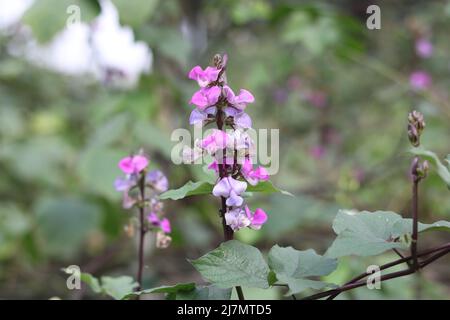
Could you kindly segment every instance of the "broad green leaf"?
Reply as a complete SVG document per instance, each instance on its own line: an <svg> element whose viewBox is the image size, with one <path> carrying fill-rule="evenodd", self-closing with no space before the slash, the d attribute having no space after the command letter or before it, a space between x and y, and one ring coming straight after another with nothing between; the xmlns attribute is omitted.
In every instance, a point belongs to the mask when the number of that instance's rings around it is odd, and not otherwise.
<svg viewBox="0 0 450 320"><path fill-rule="evenodd" d="M107 276L103 276L100 280L88 273L81 273L81 278L79 279L89 286L95 293L104 294L108 295L117 300L124 299L130 297L139 295L141 293L135 294L133 289L137 288L138 284L132 277L128 276L111 277Z"/></svg>
<svg viewBox="0 0 450 320"><path fill-rule="evenodd" d="M296 250L291 247L283 248L276 245L270 250L268 258L270 268L274 271L279 282L287 284L290 290L289 290L288 294L296 294L308 289L322 289L326 287L335 286L321 281L308 279L310 277L315 277L328 275L336 269L338 260L321 256L311 249L303 251Z"/></svg>
<svg viewBox="0 0 450 320"><path fill-rule="evenodd" d="M420 156L425 158L433 164L435 165L438 174L441 178L446 184L449 189L450 189L450 167L448 168L444 165L442 163L436 154L430 151L426 150L422 148L414 148L409 151L413 154ZM449 156L448 155L446 161L450 166L449 157Z"/></svg>
<svg viewBox="0 0 450 320"><path fill-rule="evenodd" d="M399 234L394 234L394 225L403 218L396 213L383 211L369 212L365 211L357 213L346 210L340 210L337 215L333 223L333 228L337 236L331 247L327 251L326 255L330 257L339 257L349 255L354 255L367 256L379 254L390 249L397 248L406 248L405 244L395 241Z"/></svg>
<svg viewBox="0 0 450 320"><path fill-rule="evenodd" d="M124 24L129 25L133 27L138 27L142 25L152 14L154 12L159 0L111 0L116 6L119 12L121 22Z"/></svg>
<svg viewBox="0 0 450 320"><path fill-rule="evenodd" d="M418 223L418 232L435 231L450 231L450 222L442 220L431 224ZM403 235L412 233L412 219L402 219L397 222L393 227L393 232L394 236L399 237L403 236Z"/></svg>
<svg viewBox="0 0 450 320"><path fill-rule="evenodd" d="M144 294L161 293L165 293L168 300L229 300L231 296L231 289L222 289L211 285L209 286L196 286L195 283L184 283L182 284L177 284L173 286L164 286L153 288L131 293L126 295L123 299L130 299Z"/></svg>
<svg viewBox="0 0 450 320"><path fill-rule="evenodd" d="M81 21L91 21L99 12L99 8L95 1L83 0L60 0L56 1L52 0L36 0L32 6L27 11L22 20L25 24L31 27L33 34L39 42L43 43L51 40L54 35L65 27L69 18L73 17L79 11Z"/></svg>
<svg viewBox="0 0 450 320"><path fill-rule="evenodd" d="M200 272L204 279L220 288L229 288L237 286L242 286L264 288L269 288L268 278L269 274L269 268L261 253L257 248L247 245L235 240L231 240L221 244L219 247L196 260L190 261L196 269Z"/></svg>
<svg viewBox="0 0 450 320"><path fill-rule="evenodd" d="M271 181L262 181L264 182L259 182L257 185L253 186L249 184L248 185L246 191L247 192L271 193L280 193L284 195L292 196L293 197L294 195L287 191L282 190L275 186L273 184Z"/></svg>
<svg viewBox="0 0 450 320"><path fill-rule="evenodd" d="M142 295L147 294L156 293L177 294L178 292L185 291L189 292L194 290L196 288L195 283L181 283L183 284L178 284L171 286L164 286L147 289L142 290L140 291L132 292L123 297L123 299L128 299Z"/></svg>
<svg viewBox="0 0 450 320"><path fill-rule="evenodd" d="M99 279L98 279L90 274L88 273L81 273L80 280L85 283L96 293L101 293L102 291L102 287L101 287Z"/></svg>
<svg viewBox="0 0 450 320"><path fill-rule="evenodd" d="M180 291L175 294L170 292L167 296L167 299L172 300L230 300L231 296L232 289L230 288L224 289L216 287L217 286L209 285L211 286L197 287L193 290L189 291Z"/></svg>
<svg viewBox="0 0 450 320"><path fill-rule="evenodd" d="M134 281L133 277L128 276L112 277L105 276L101 278L101 284L103 292L107 294L117 300L123 299L126 296L131 293L134 289L138 287L138 283Z"/></svg>
<svg viewBox="0 0 450 320"><path fill-rule="evenodd" d="M331 247L327 251L326 255L330 257L339 257L349 255L356 255L365 256L376 255L388 250L396 248L407 248L408 245L400 240L412 232L412 220L403 218L399 215L393 212L383 211L370 212L366 211L359 212L355 212L347 210L340 210L333 223L333 228L337 236ZM419 223L419 232L435 230L450 230L450 223L446 221L439 221L432 224L425 224Z"/></svg>
<svg viewBox="0 0 450 320"><path fill-rule="evenodd" d="M169 190L159 196L161 200L162 199L168 199L177 200L182 199L189 196L207 194L212 194L213 185L207 182L194 182L190 181L182 187L178 189Z"/></svg>

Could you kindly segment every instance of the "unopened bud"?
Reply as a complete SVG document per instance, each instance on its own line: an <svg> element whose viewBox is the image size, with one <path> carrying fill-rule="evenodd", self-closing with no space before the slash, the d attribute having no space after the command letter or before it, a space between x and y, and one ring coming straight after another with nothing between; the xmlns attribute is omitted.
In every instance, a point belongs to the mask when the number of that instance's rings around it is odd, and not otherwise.
<svg viewBox="0 0 450 320"><path fill-rule="evenodd" d="M417 169L417 173L418 177L422 179L426 178L428 172L429 166L428 160L427 162L426 159L423 163L418 165Z"/></svg>
<svg viewBox="0 0 450 320"><path fill-rule="evenodd" d="M414 147L418 147L420 144L420 137L425 127L425 123L424 119L423 114L417 111L412 111L414 112L409 113L408 118L408 128L407 126L408 136L409 140Z"/></svg>

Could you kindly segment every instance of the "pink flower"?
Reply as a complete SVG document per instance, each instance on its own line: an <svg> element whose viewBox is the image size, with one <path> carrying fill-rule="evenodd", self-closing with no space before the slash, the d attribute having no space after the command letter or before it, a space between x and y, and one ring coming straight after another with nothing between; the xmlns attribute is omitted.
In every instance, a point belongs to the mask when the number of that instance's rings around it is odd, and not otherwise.
<svg viewBox="0 0 450 320"><path fill-rule="evenodd" d="M317 145L310 148L309 152L312 158L316 159L314 160L319 160L323 158L325 155L326 150L325 149L324 147L320 145Z"/></svg>
<svg viewBox="0 0 450 320"><path fill-rule="evenodd" d="M156 213L152 212L147 216L148 221L154 226L158 226L160 225L160 221L158 215Z"/></svg>
<svg viewBox="0 0 450 320"><path fill-rule="evenodd" d="M411 87L415 90L422 90L426 89L430 86L432 81L430 76L427 72L423 71L416 71L411 74L409 79Z"/></svg>
<svg viewBox="0 0 450 320"><path fill-rule="evenodd" d="M241 88L239 95L236 96L232 90L229 86L224 86L225 95L226 95L228 102L236 108L240 110L244 110L245 109L247 104L249 103L253 103L255 101L254 97L248 90L242 89Z"/></svg>
<svg viewBox="0 0 450 320"><path fill-rule="evenodd" d="M415 49L418 56L422 58L428 58L432 56L433 52L433 45L428 39L424 38L421 38L417 40L415 44Z"/></svg>
<svg viewBox="0 0 450 320"><path fill-rule="evenodd" d="M200 141L200 147L207 151L210 154L214 154L216 151L224 149L226 147L228 138L227 134L225 131L214 129L212 133Z"/></svg>
<svg viewBox="0 0 450 320"><path fill-rule="evenodd" d="M267 220L268 219L267 215L263 209L259 208L256 209L254 213L252 213L248 206L245 206L245 211L246 215L250 222L250 226L249 227L258 231Z"/></svg>
<svg viewBox="0 0 450 320"><path fill-rule="evenodd" d="M221 91L220 87L216 86L214 86L210 88L201 88L199 91L195 92L190 101L191 102L189 103L194 105L202 111L211 106L215 105L220 97Z"/></svg>
<svg viewBox="0 0 450 320"><path fill-rule="evenodd" d="M208 67L204 70L199 66L195 66L189 73L188 78L197 81L198 85L203 88L207 86L210 82L216 81L220 72L220 70L214 67Z"/></svg>
<svg viewBox="0 0 450 320"><path fill-rule="evenodd" d="M266 222L268 218L266 213L262 209L258 208L253 213L246 205L245 208L239 207L228 211L225 215L225 220L227 225L231 227L233 231L237 231L243 228L248 227L255 230L259 230L262 226Z"/></svg>
<svg viewBox="0 0 450 320"><path fill-rule="evenodd" d="M167 234L170 233L171 233L171 226L170 222L167 218L163 218L165 219L162 219L160 223L160 227L163 232Z"/></svg>
<svg viewBox="0 0 450 320"><path fill-rule="evenodd" d="M218 163L215 159L211 164L209 164L207 168L211 170L213 170L217 173L219 172L219 168Z"/></svg>
<svg viewBox="0 0 450 320"><path fill-rule="evenodd" d="M244 199L240 195L246 190L247 186L246 182L239 181L230 177L225 177L218 182L213 189L213 195L217 197L223 197L227 198L226 203L227 206L235 206L237 207L242 205Z"/></svg>
<svg viewBox="0 0 450 320"><path fill-rule="evenodd" d="M168 180L166 176L159 170L153 170L149 172L148 172L146 176L146 183L150 185L156 192L160 193L164 192L168 190Z"/></svg>
<svg viewBox="0 0 450 320"><path fill-rule="evenodd" d="M250 220L242 209L243 208L236 208L232 210L229 210L225 215L225 221L228 226L234 231L237 231L243 228L250 226L251 222Z"/></svg>
<svg viewBox="0 0 450 320"><path fill-rule="evenodd" d="M253 186L259 183L259 181L265 181L269 180L269 175L266 169L265 168L260 166L254 170L253 165L251 159L247 158L246 158L243 163L242 165L241 172L246 180Z"/></svg>
<svg viewBox="0 0 450 320"><path fill-rule="evenodd" d="M149 161L145 156L139 155L134 155L136 156L132 156L124 158L120 161L118 165L121 170L126 174L135 174L140 172L148 166Z"/></svg>
<svg viewBox="0 0 450 320"><path fill-rule="evenodd" d="M147 216L148 221L153 225L153 226L158 227L165 233L167 234L171 232L171 226L170 221L166 218L160 219L156 213L152 212Z"/></svg>

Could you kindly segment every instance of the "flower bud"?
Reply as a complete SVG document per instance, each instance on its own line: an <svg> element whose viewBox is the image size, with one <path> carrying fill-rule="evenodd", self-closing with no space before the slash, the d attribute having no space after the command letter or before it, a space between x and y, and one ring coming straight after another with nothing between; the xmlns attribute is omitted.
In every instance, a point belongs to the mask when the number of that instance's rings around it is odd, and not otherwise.
<svg viewBox="0 0 450 320"><path fill-rule="evenodd" d="M425 123L424 119L423 114L417 111L414 111L408 114L408 125L407 129L408 133L408 137L410 142L414 147L418 147L420 144L420 137L425 127Z"/></svg>
<svg viewBox="0 0 450 320"><path fill-rule="evenodd" d="M426 177L428 172L429 166L429 164L427 160L424 161L424 162L418 165L416 172L417 172L417 176L421 179L427 178Z"/></svg>

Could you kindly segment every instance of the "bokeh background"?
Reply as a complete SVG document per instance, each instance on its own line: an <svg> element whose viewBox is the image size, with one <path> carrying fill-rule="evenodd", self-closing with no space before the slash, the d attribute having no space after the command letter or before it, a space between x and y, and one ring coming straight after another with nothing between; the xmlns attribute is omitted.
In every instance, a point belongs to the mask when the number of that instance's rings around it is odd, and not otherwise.
<svg viewBox="0 0 450 320"><path fill-rule="evenodd" d="M133 213L121 209L121 195L114 190L113 181L120 174L117 163L120 158L142 147L152 156L151 168L160 168L168 175L171 189L179 187L189 180L202 179L202 167L172 164L170 135L175 128L189 128L188 118L192 107L187 104L197 84L187 79L187 73L196 63L206 67L215 53L228 53L228 78L233 88L245 88L253 92L257 102L247 108L257 128L280 128L280 171L272 180L279 186L295 194L296 199L279 195L252 198L252 207L261 206L269 213L269 222L258 232L247 230L238 232L237 238L264 250L276 243L302 250L313 248L322 254L334 239L331 223L339 208L393 210L408 217L410 202L409 163L406 116L413 108L423 112L428 123L422 143L442 157L449 153L450 87L450 1L372 1L356 0L326 1L212 0L208 1L108 0L0 0L0 298L75 299L99 298L87 289L69 291L61 268L74 264L95 275L134 275L136 268L136 240L123 231ZM145 287L202 280L185 258L196 258L217 246L222 238L217 198L203 196L179 201L165 201L166 212L173 222L173 245L165 250L156 249L152 238L148 237L146 254ZM385 283L382 290L358 289L339 296L343 299L450 298L449 258L445 258L415 276ZM446 187L434 173L421 185L421 221L428 222L450 218L450 201ZM326 278L329 282L342 283L364 270L368 264L380 264L396 256L389 253L378 257L342 259L338 270ZM367 7L375 2L381 7L381 30L367 30ZM277 288L268 290L244 289L248 298L283 298L283 292ZM423 235L420 246L425 247L448 240L448 234ZM81 16L82 24L65 28L68 17Z"/></svg>

